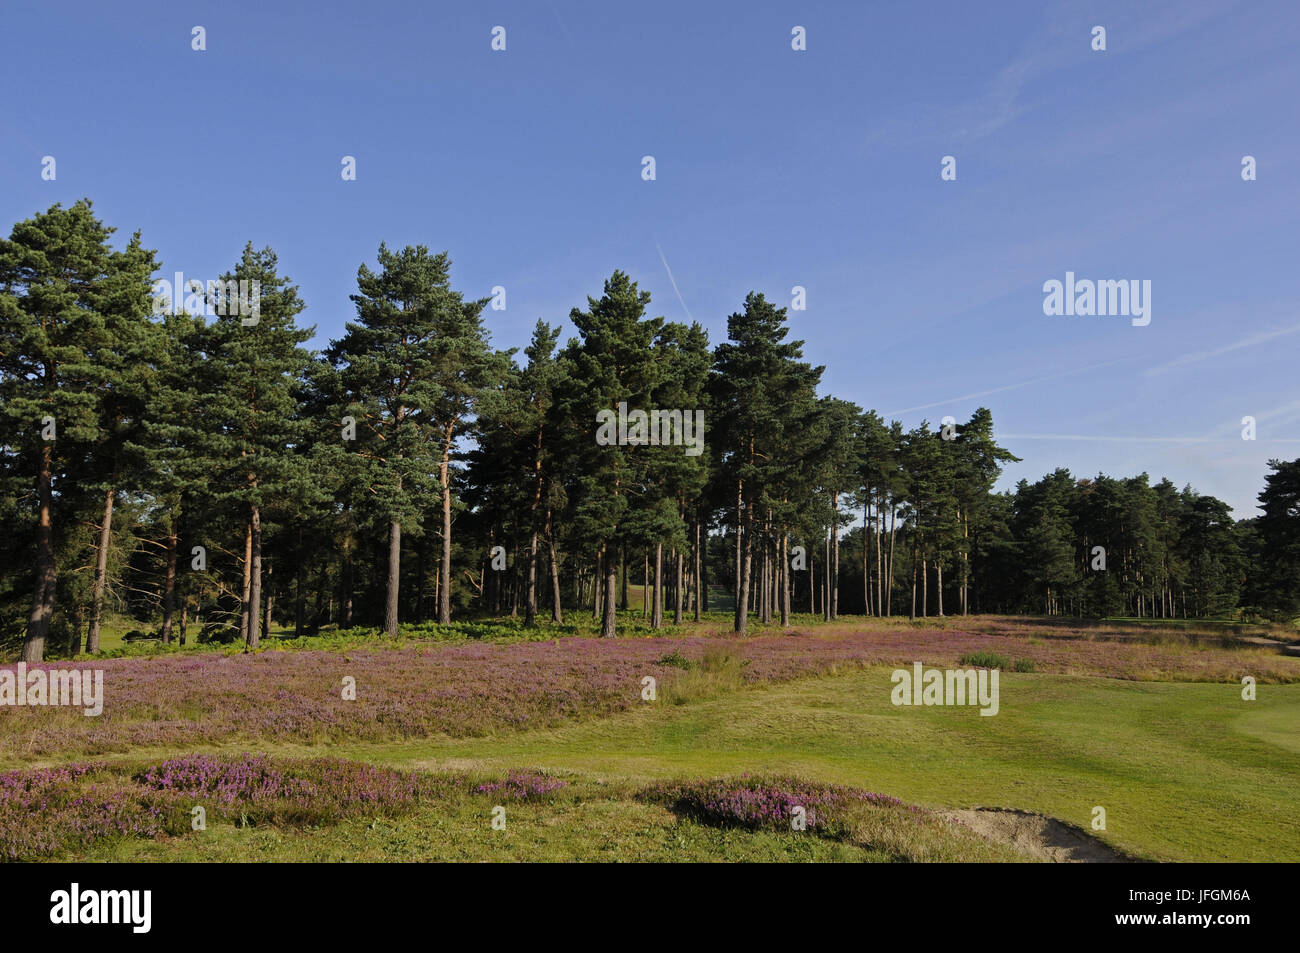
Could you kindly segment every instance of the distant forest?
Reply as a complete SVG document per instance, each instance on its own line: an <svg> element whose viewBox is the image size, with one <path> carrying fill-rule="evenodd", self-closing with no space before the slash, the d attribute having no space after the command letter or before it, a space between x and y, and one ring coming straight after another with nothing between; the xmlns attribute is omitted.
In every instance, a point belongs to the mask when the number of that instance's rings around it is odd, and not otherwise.
<svg viewBox="0 0 1300 953"><path fill-rule="evenodd" d="M736 630L802 613L926 616L997 612L1095 616L1289 618L1300 614L1300 460L1261 462L1261 517L1235 523L1225 502L1147 475L1079 477L1061 469L1006 493L992 490L1012 452L996 443L992 414L982 407L962 423L911 428L819 391L823 369L805 362L782 309L753 292L727 321L727 339L712 348L703 327L646 316L651 297L619 270L570 317L578 336L560 341L561 328L540 319L523 354L493 348L483 317L491 299L469 300L450 286L450 258L421 246L378 250L377 268L361 265L345 332L319 353L304 348L315 328L300 323L306 306L271 249L248 246L221 281L259 283L256 323L207 297L192 308L156 305L157 258L137 233L119 251L86 199L16 224L0 250L0 648L30 661L97 649L106 612L130 615L163 640L238 641L255 648L273 624L307 634L327 625L398 631L399 624L513 614L529 625L583 611L611 636L629 586L650 585L649 624L694 618L724 597ZM597 439L600 415L624 408L629 426L614 441ZM702 453L681 445L680 421L704 412ZM670 420L648 440L634 413L659 410Z"/></svg>

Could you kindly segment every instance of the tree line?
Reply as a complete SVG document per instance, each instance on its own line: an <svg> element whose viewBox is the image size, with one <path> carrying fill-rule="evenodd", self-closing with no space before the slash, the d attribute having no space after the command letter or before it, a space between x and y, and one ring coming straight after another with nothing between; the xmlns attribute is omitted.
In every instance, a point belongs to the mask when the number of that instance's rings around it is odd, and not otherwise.
<svg viewBox="0 0 1300 953"><path fill-rule="evenodd" d="M509 614L533 623L585 611L611 636L631 585L647 587L643 613L653 628L726 605L737 632L799 612L921 616L981 612L1190 617L1252 612L1286 618L1300 611L1300 462L1270 461L1258 518L1235 523L1223 501L1149 477L1077 479L1063 469L1004 493L993 491L1004 465L1019 459L996 442L991 412L981 407L965 422L906 429L850 402L819 393L823 368L806 362L783 309L754 292L727 321L727 339L712 348L703 327L649 316L650 296L620 270L569 316L577 335L561 342L561 327L539 320L523 353L493 347L483 316L489 302L452 289L449 257L420 246L378 249L376 267L359 267L351 321L321 352L306 349L315 329L300 322L306 306L270 248L247 247L217 285L261 289L253 320L207 293L191 307L160 307L154 296L157 256L136 232L119 251L87 199L17 223L0 250L0 528L9 542L0 558L0 639L34 662L51 653L96 652L108 610L143 619L161 639L241 640L253 648L276 622L299 633L366 625L396 635L399 623ZM626 419L614 440L596 440L597 421L617 408ZM694 450L680 438L700 410L707 430Z"/></svg>

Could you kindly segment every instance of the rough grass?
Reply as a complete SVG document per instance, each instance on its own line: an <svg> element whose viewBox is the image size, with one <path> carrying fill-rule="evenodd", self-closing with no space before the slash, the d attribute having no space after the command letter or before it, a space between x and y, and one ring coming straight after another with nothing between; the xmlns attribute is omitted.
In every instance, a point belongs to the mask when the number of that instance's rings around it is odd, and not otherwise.
<svg viewBox="0 0 1300 953"><path fill-rule="evenodd" d="M875 794L786 779L714 779L650 791L590 781L573 784L533 771L511 770L505 778L476 784L459 775L401 772L340 760L286 760L246 755L136 766L82 765L55 773L23 772L0 775L0 789L28 814L26 823L0 826L0 857L9 860L335 860L687 860L1002 861L1027 859L1014 850L990 844L959 824ZM801 831L786 823L740 824L682 809L688 799L758 792L803 802L814 821ZM206 824L198 830L190 822L194 806L206 809ZM149 824L120 825L122 815L149 818ZM104 810L108 790L118 811Z"/></svg>
<svg viewBox="0 0 1300 953"><path fill-rule="evenodd" d="M502 797L511 820L505 833L487 826L494 795L470 791L386 816L345 815L318 826L245 825L219 816L203 836L111 834L77 853L93 859L397 859L882 860L926 855L921 846L891 844L889 831L794 838L784 831L719 828L634 798L646 785L683 778L716 779L750 772L869 789L927 809L1002 807L1035 811L1087 829L1094 805L1107 808L1105 841L1133 856L1164 860L1300 860L1300 661L1261 647L1169 628L1156 639L1118 627L1057 625L1041 620L973 619L911 624L876 620L800 626L797 633L740 639L686 635L598 640L569 635L547 641L525 638L340 642L244 656L205 651L105 661L106 708L99 720L69 710L0 708L0 762L11 767L67 762L104 749L132 764L197 751L226 755L253 747L279 758L342 757L390 767L469 775L478 784L504 783L518 764L568 783L540 801ZM987 719L972 708L901 708L890 705L890 670L913 663L950 667L977 651L1036 666L1034 675L1003 669L999 715ZM347 671L358 676L358 702L337 702L339 677ZM641 701L641 678L649 673L660 682L657 702ZM1242 701L1241 676L1258 679L1258 700ZM103 780L106 798L122 797L119 774ZM926 856L957 858L944 842ZM322 729L321 710L339 717Z"/></svg>

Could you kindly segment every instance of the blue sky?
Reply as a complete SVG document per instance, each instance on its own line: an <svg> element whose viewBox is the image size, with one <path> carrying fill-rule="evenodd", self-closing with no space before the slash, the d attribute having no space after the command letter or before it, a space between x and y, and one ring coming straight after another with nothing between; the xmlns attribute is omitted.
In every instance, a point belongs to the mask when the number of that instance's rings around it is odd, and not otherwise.
<svg viewBox="0 0 1300 953"><path fill-rule="evenodd" d="M356 269L384 241L451 251L454 286L474 297L504 285L508 310L486 312L495 345L523 347L537 317L560 323L619 267L653 294L652 314L701 321L715 343L751 288L787 305L794 285L807 288L807 310L790 314L810 360L827 366L824 390L914 425L990 406L1001 441L1025 460L1008 468L1002 486L1064 466L1079 476L1148 472L1226 499L1239 517L1252 516L1269 457L1300 457L1300 266L1300 124L1300 6L1278 2L611 3L539 0L517 3L4 3L1 34L0 227L86 195L122 238L138 227L170 271L207 279L232 266L246 240L273 246L305 299L320 347L351 318ZM1042 283L1070 271L1082 278L1151 280L1151 324L1135 328L1126 317L1044 316ZM940 181L942 156L957 157L957 181ZM1257 158L1258 181L1241 181L1242 156ZM341 180L342 156L357 157L357 181ZM1107 28L1107 51L1090 49L1092 26ZM192 26L206 27L207 51L191 50ZM641 180L641 156L655 156L657 180ZM493 26L506 27L506 52L490 50ZM793 26L807 28L807 51L791 50ZM1240 439L1244 415L1256 417L1257 440ZM57 180L41 180L44 155L56 157Z"/></svg>

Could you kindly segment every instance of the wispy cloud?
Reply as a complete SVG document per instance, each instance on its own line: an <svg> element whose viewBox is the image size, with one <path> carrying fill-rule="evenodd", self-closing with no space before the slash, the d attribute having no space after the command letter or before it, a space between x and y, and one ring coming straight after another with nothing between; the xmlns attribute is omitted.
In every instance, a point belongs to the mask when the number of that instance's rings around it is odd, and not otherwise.
<svg viewBox="0 0 1300 953"><path fill-rule="evenodd" d="M1231 11L1235 0L1207 0L1198 4L1182 0L1144 4L1140 17L1133 18L1127 2L1108 9L1078 10L1063 2L1050 7L1045 24L1026 42L1019 53L994 73L973 98L946 106L921 107L911 104L907 116L880 121L867 136L867 145L897 146L905 142L934 136L941 129L946 142L972 142L991 136L1032 109L1024 100L1023 91L1041 84L1042 76L1061 70L1078 67L1097 54L1090 49L1091 29L1096 24L1131 22L1132 29L1114 31L1107 36L1110 55L1133 53L1162 43Z"/></svg>
<svg viewBox="0 0 1300 953"><path fill-rule="evenodd" d="M1145 376L1154 376L1242 349L1253 347L1286 336L1300 332L1300 323L1288 327L1254 333L1228 345L1215 349L1188 353L1173 360L1150 368L1144 372Z"/></svg>

